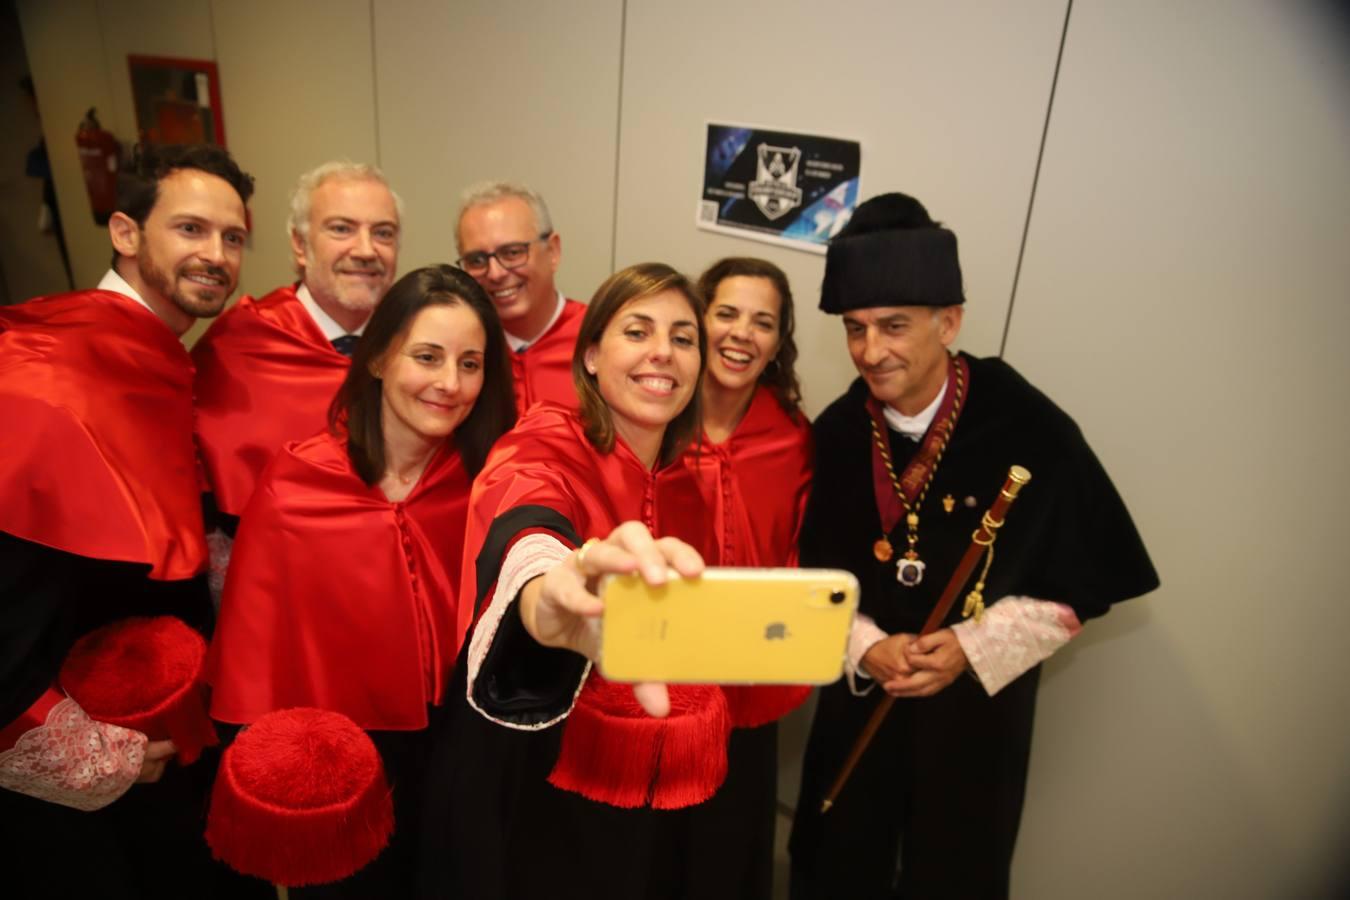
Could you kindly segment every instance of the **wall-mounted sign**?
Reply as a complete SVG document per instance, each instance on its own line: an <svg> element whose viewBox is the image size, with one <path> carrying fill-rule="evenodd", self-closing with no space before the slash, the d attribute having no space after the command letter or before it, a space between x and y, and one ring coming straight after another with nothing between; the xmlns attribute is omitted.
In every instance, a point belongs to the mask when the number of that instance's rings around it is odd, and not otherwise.
<svg viewBox="0 0 1350 900"><path fill-rule="evenodd" d="M696 221L700 228L822 253L829 239L846 223L859 199L860 145L856 141L733 125L710 123L707 127L703 190Z"/></svg>

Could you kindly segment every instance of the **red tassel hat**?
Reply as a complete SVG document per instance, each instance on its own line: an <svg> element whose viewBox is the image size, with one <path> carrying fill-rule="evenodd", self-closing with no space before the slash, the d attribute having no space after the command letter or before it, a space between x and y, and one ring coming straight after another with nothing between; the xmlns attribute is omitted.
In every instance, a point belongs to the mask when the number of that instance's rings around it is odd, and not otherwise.
<svg viewBox="0 0 1350 900"><path fill-rule="evenodd" d="M378 753L367 734L343 714L310 708L295 708L268 713L243 730L223 755L214 787L205 836L214 856L242 873L287 886L320 884L344 879L371 862L387 845L394 826L392 798Z"/></svg>
<svg viewBox="0 0 1350 900"><path fill-rule="evenodd" d="M203 676L206 645L201 635L174 616L151 617L136 617L114 622L82 637L68 654L59 675L59 685L93 719L140 731L153 740L171 739L177 747L179 763L188 764L196 760L204 748L219 743L208 713Z"/></svg>
<svg viewBox="0 0 1350 900"><path fill-rule="evenodd" d="M726 698L719 686L669 685L670 713L666 718L651 718L636 701L631 684L612 683L592 672L567 719L558 760L548 780L554 786L612 806L630 808L680 809L708 800L723 783L727 770L727 744L731 727Z"/></svg>

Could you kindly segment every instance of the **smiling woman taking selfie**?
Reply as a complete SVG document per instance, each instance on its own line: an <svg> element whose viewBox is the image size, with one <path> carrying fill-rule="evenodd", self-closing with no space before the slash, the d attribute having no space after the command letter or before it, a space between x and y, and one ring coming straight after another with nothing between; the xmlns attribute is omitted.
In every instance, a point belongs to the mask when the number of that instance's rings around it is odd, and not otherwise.
<svg viewBox="0 0 1350 900"><path fill-rule="evenodd" d="M346 881L321 889L326 896L401 896L409 887L429 709L442 702L447 678L468 623L472 605L458 606L457 595L470 481L514 416L510 369L500 322L476 281L444 264L415 270L395 283L376 310L354 353L351 369L332 406L329 431L285 447L269 466L243 515L227 577L218 627L211 647L212 717L224 723L247 725L273 710L302 706L341 712L372 735L394 789L395 840L375 862Z"/></svg>
<svg viewBox="0 0 1350 900"><path fill-rule="evenodd" d="M596 291L583 320L572 365L581 412L545 404L534 407L496 448L474 487L465 555L476 553L480 615L456 676L448 754L453 770L441 796L442 820L425 828L447 861L422 887L434 896L513 897L733 897L718 876L727 854L741 854L734 845L712 855L691 853L692 810L714 794L723 779L729 722L724 695L716 686L613 684L591 667L598 651L598 578L606 573L638 571L650 584L665 581L669 567L685 577L698 574L714 557L707 507L681 454L701 425L697 394L703 373L705 340L702 300L686 279L668 266L648 263L617 272Z"/></svg>

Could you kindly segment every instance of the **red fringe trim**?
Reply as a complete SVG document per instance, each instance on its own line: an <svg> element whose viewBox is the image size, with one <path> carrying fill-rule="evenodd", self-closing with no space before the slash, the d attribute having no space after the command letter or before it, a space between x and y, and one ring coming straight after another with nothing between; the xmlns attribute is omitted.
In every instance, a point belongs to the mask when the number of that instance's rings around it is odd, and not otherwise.
<svg viewBox="0 0 1350 900"><path fill-rule="evenodd" d="M238 740L224 753L213 791L205 836L214 856L240 872L290 887L328 883L348 877L375 859L388 843L394 827L392 796L373 744L349 719L346 723L364 739L359 750L375 756L377 763L370 778L355 795L333 803L305 808L289 808L254 796L241 782L237 766L241 744ZM318 710L283 710L268 716L314 713ZM267 715L250 728L266 727Z"/></svg>
<svg viewBox="0 0 1350 900"><path fill-rule="evenodd" d="M767 685L739 686L724 686L733 728L754 728L773 722L798 708L812 692L812 686L782 685Z"/></svg>
<svg viewBox="0 0 1350 900"><path fill-rule="evenodd" d="M201 635L176 618L165 616L152 618L133 618L113 623L88 635L75 645L61 676L62 687L93 719L143 732L151 740L173 740L178 749L177 760L184 765L193 763L205 748L220 743L208 711L207 689L203 679L206 645ZM121 642L143 640L146 647L158 648L181 661L187 661L193 674L185 683L161 686L166 693L149 707L136 709L113 709L105 695L96 700L84 696L83 679L101 677L109 666L115 665L122 649ZM130 678L146 677L147 672L133 672Z"/></svg>
<svg viewBox="0 0 1350 900"><path fill-rule="evenodd" d="M726 747L731 725L722 689L712 686L670 685L671 713L664 719L650 717L636 704L631 685L610 683L593 672L565 724L560 754L548 783L598 802L622 808L679 809L708 800L724 781L727 769Z"/></svg>

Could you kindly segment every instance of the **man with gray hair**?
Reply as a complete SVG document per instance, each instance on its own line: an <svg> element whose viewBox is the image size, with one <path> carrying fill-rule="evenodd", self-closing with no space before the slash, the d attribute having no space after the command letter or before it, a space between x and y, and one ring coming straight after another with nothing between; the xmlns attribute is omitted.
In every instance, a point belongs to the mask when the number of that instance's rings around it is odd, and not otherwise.
<svg viewBox="0 0 1350 900"><path fill-rule="evenodd" d="M302 175L292 195L288 229L299 282L279 288L260 298L244 297L215 322L194 347L197 439L219 528L229 536L272 455L287 441L305 438L326 427L328 405L349 368L351 351L371 314L395 278L400 237L401 203L377 167L335 160Z"/></svg>
<svg viewBox="0 0 1350 900"><path fill-rule="evenodd" d="M501 319L511 351L519 412L544 399L576 408L578 402L571 375L572 354L586 305L564 297L553 281L561 258L561 242L542 196L526 186L504 182L488 182L474 186L463 194L456 232L459 257L456 263L479 282L491 299Z"/></svg>

